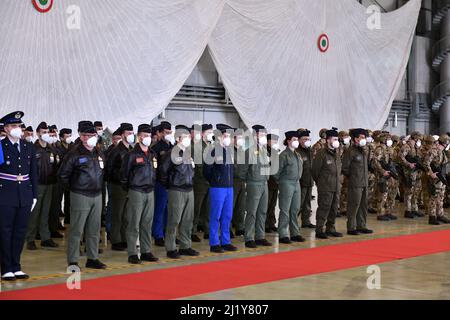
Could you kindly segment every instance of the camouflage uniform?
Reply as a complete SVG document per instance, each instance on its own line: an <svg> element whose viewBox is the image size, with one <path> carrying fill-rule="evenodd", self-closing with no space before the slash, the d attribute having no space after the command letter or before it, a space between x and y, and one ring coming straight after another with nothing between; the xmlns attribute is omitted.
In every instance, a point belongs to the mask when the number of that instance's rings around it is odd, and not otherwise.
<svg viewBox="0 0 450 320"><path fill-rule="evenodd" d="M315 143L312 148L312 158L314 159L318 151L326 147L327 143L326 142L326 131L329 129L324 128L322 129L321 129L319 134L320 138L320 140Z"/></svg>
<svg viewBox="0 0 450 320"><path fill-rule="evenodd" d="M398 155L399 161L403 167L405 178L405 190L404 199L406 208L405 213L405 217L409 218L413 218L420 215L418 212L418 201L417 203L421 183L419 173L417 169L410 168L410 162L406 161L406 156L414 156L412 157L420 156L420 149L416 145L416 141L421 140L422 136L417 132L413 132L411 135L411 139L405 144L401 148Z"/></svg>
<svg viewBox="0 0 450 320"><path fill-rule="evenodd" d="M395 198L392 194L395 179L390 176L385 176L386 170L383 168L382 163L391 164L393 160L393 152L392 147L388 147L386 143L390 138L390 134L383 134L378 137L374 148L372 162L372 166L374 170L376 178L376 192L378 220L385 221L398 219L391 213L394 211L395 203Z"/></svg>
<svg viewBox="0 0 450 320"><path fill-rule="evenodd" d="M448 161L446 154L441 146L433 145L425 156L424 163L426 170L425 174L427 177L427 186L429 194L428 213L429 211L429 224L435 225L439 225L439 221L446 223L450 223L450 221L444 214L443 204L446 186L437 178L432 177L433 172L432 165L433 165L439 168L446 164ZM448 139L445 136L441 138L441 144L447 144Z"/></svg>
<svg viewBox="0 0 450 320"><path fill-rule="evenodd" d="M427 174L421 174L420 181L421 179L421 186L425 187L421 187L421 191L420 195L422 196L422 200L423 202L426 214L429 214L429 190L428 186L429 178ZM424 144L421 149L420 151L422 160L424 162L428 153L431 152L434 147L434 138L431 136L425 136L424 139Z"/></svg>

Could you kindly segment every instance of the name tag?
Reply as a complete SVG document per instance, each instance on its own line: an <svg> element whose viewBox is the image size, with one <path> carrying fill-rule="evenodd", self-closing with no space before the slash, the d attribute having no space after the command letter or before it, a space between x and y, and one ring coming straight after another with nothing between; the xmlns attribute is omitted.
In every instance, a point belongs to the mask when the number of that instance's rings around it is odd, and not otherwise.
<svg viewBox="0 0 450 320"><path fill-rule="evenodd" d="M88 162L88 159L85 157L81 158L79 158L79 164L84 164Z"/></svg>
<svg viewBox="0 0 450 320"><path fill-rule="evenodd" d="M100 157L98 157L99 165L101 169L104 169L104 163L102 158Z"/></svg>
<svg viewBox="0 0 450 320"><path fill-rule="evenodd" d="M144 162L144 158L140 157L136 158L136 163L139 164L143 164Z"/></svg>
<svg viewBox="0 0 450 320"><path fill-rule="evenodd" d="M157 159L155 158L153 158L153 165L156 170L158 166L157 163Z"/></svg>

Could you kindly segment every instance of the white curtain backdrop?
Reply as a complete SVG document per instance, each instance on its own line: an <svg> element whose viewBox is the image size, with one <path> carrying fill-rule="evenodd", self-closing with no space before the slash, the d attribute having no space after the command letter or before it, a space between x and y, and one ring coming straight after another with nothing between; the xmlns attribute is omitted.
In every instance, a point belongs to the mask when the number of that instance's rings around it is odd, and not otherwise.
<svg viewBox="0 0 450 320"><path fill-rule="evenodd" d="M0 115L19 109L26 113L24 122L35 125L44 119L60 128L66 126L76 129L78 120L101 120L114 130L120 122L148 123L164 109L182 86L201 57L222 10L225 0L54 0L53 8L47 13L43 14L34 9L31 0L16 0L12 1L0 1ZM80 7L80 30L67 29L67 20L72 16L66 12L72 4Z"/></svg>
<svg viewBox="0 0 450 320"><path fill-rule="evenodd" d="M368 15L364 7L354 0L281 0L277 1L261 0L228 0L209 42L210 52L232 101L247 125L262 124L272 129L293 130L303 127L311 129L316 137L320 128L336 126L341 129L354 127L381 128L386 120L406 67L421 4L421 0L413 0L394 12L382 14L380 30L370 30L367 26ZM330 43L328 51L322 54L318 47L319 36L324 33L328 35Z"/></svg>
<svg viewBox="0 0 450 320"><path fill-rule="evenodd" d="M19 109L26 113L25 122L35 126L41 119L62 127L76 128L78 120L101 120L113 130L122 122L148 123L165 108L189 76L208 44L214 61L233 102L247 126L259 123L281 131L306 127L316 132L322 127L348 128L355 126L379 128L386 119L407 64L421 1L412 0L396 11L382 15L380 30L370 30L367 26L368 13L356 0L87 0L55 0L51 12L40 14L28 0L0 1L0 115ZM80 30L70 30L66 24L71 14L66 11L73 4L81 9ZM317 47L318 37L325 32L331 41L327 52L321 53Z"/></svg>

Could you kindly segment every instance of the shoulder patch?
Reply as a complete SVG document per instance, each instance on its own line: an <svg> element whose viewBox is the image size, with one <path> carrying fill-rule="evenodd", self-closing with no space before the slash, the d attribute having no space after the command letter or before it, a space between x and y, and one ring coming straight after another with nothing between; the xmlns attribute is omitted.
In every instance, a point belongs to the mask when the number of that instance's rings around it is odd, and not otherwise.
<svg viewBox="0 0 450 320"><path fill-rule="evenodd" d="M86 157L81 157L82 158L79 158L78 162L80 163L78 164L83 164L89 161L88 160Z"/></svg>

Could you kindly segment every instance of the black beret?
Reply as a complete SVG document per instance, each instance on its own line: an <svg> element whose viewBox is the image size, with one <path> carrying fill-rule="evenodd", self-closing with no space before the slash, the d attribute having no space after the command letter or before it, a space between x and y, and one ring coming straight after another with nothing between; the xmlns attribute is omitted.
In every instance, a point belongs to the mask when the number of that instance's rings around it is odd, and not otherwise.
<svg viewBox="0 0 450 320"><path fill-rule="evenodd" d="M333 137L338 137L339 135L337 130L331 129L332 130L327 130L326 133L326 138Z"/></svg>
<svg viewBox="0 0 450 320"><path fill-rule="evenodd" d="M259 133L261 131L266 131L265 127L261 125L255 125L251 128L257 133Z"/></svg>
<svg viewBox="0 0 450 320"><path fill-rule="evenodd" d="M142 133L147 133L151 134L152 132L152 127L148 124L142 124L138 126L138 133L144 132Z"/></svg>
<svg viewBox="0 0 450 320"><path fill-rule="evenodd" d="M95 121L94 124L95 127L103 127L102 121Z"/></svg>
<svg viewBox="0 0 450 320"><path fill-rule="evenodd" d="M357 129L352 129L350 133L350 135L354 138L356 138L360 136L360 135L364 135L366 136L368 135L367 130L366 130L362 128L355 128Z"/></svg>
<svg viewBox="0 0 450 320"><path fill-rule="evenodd" d="M125 131L133 131L134 129L133 130L133 125L129 123L121 123L120 128L121 132L123 133Z"/></svg>
<svg viewBox="0 0 450 320"><path fill-rule="evenodd" d="M22 129L26 129L26 125L23 123L22 122L21 127Z"/></svg>
<svg viewBox="0 0 450 320"><path fill-rule="evenodd" d="M176 130L175 132L175 136L177 137L181 135L182 134L188 134L190 129L187 126L183 125L176 125L175 130Z"/></svg>
<svg viewBox="0 0 450 320"><path fill-rule="evenodd" d="M310 133L312 133L308 130L303 130L298 132L298 136L299 138L304 137L310 137Z"/></svg>
<svg viewBox="0 0 450 320"><path fill-rule="evenodd" d="M152 129L152 135L156 135L159 130L159 125L157 126L153 126Z"/></svg>
<svg viewBox="0 0 450 320"><path fill-rule="evenodd" d="M225 124L217 124L216 127L216 129L220 131L221 133L225 133L228 130L232 130L234 129L230 126Z"/></svg>
<svg viewBox="0 0 450 320"><path fill-rule="evenodd" d="M42 129L49 129L49 127L46 122L41 122L36 129L36 133L37 132Z"/></svg>
<svg viewBox="0 0 450 320"><path fill-rule="evenodd" d="M287 131L289 132L285 132L285 136L287 140L289 140L293 138L293 137L297 137L297 138L299 137L298 132L299 131Z"/></svg>
<svg viewBox="0 0 450 320"><path fill-rule="evenodd" d="M81 127L88 125L92 125L93 127L93 125L91 121L86 121L87 120L83 121L80 121L78 124L78 132L80 132Z"/></svg>
<svg viewBox="0 0 450 320"><path fill-rule="evenodd" d="M274 140L278 141L279 140L279 136L275 134L268 134L267 137L268 140Z"/></svg>
<svg viewBox="0 0 450 320"><path fill-rule="evenodd" d="M114 131L112 135L115 136L120 136L122 132L121 131L119 127L116 131Z"/></svg>
<svg viewBox="0 0 450 320"><path fill-rule="evenodd" d="M4 128L3 124L0 124L0 132L5 132L4 129Z"/></svg>
<svg viewBox="0 0 450 320"><path fill-rule="evenodd" d="M24 130L28 132L33 132L33 130L32 126L29 126Z"/></svg>
<svg viewBox="0 0 450 320"><path fill-rule="evenodd" d="M86 133L95 134L96 132L95 128L92 122L88 123L87 122L82 124L81 125L79 128L79 132L82 133Z"/></svg>
<svg viewBox="0 0 450 320"><path fill-rule="evenodd" d="M21 111L16 111L14 112L13 112L4 116L4 117L0 119L0 124L6 125L9 124L21 124L22 122L22 120L21 120L24 115L25 114Z"/></svg>
<svg viewBox="0 0 450 320"><path fill-rule="evenodd" d="M64 128L60 130L59 135L61 137L62 137L66 134L72 134L72 130L68 128Z"/></svg>
<svg viewBox="0 0 450 320"><path fill-rule="evenodd" d="M172 126L170 122L164 121L162 122L161 122L159 126L159 130L160 132L164 130L171 130L172 128Z"/></svg>
<svg viewBox="0 0 450 320"><path fill-rule="evenodd" d="M203 132L207 130L211 130L213 129L213 125L211 124L203 124L202 127L202 132ZM216 127L219 131L221 129L217 128L217 124Z"/></svg>
<svg viewBox="0 0 450 320"><path fill-rule="evenodd" d="M50 133L54 133L57 129L56 125L51 125L50 127L49 125L49 129Z"/></svg>

